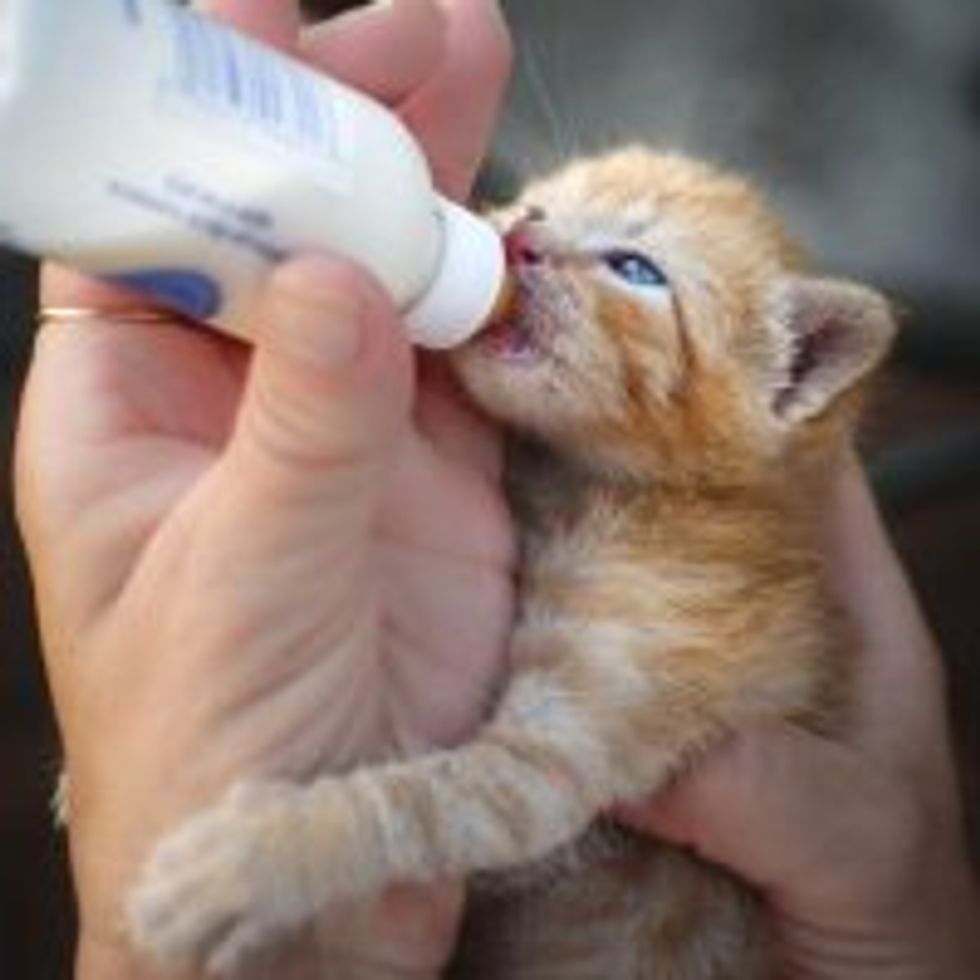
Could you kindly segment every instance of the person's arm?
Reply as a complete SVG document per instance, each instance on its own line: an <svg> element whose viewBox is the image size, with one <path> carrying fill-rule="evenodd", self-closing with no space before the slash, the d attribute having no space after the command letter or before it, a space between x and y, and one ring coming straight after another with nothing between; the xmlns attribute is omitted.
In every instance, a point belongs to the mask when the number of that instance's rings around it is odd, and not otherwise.
<svg viewBox="0 0 980 980"><path fill-rule="evenodd" d="M141 980L157 974L131 950L123 927L127 889L159 836L239 779L258 774L300 779L388 754L399 746L455 742L477 725L501 661L511 612L511 527L497 487L498 439L429 373L417 379L412 354L387 299L363 274L328 257L304 257L278 270L254 313L255 349L179 325L124 322L133 299L60 269L46 269L43 303L104 310L104 318L48 324L39 334L23 403L17 450L17 507L36 587L46 664L71 779L69 840L81 925L78 967L80 980ZM494 0L393 0L316 28L300 41L306 59L395 104L427 149L446 192L464 195L484 150L507 73L509 50L504 24ZM284 953L304 976L314 958L338 975L421 977L436 976L452 950L462 902L459 884L392 892L367 906L324 917L314 942ZM283 47L293 47L300 21L294 0L213 0L210 10ZM262 975L289 976L286 959Z"/></svg>
<svg viewBox="0 0 980 980"><path fill-rule="evenodd" d="M792 727L746 734L705 759L692 773L647 806L630 809L630 823L688 847L730 869L759 888L777 923L786 976L811 980L967 980L980 975L980 900L964 842L963 813L950 747L943 673L939 655L879 520L862 475L854 465L841 475L833 501L828 536L833 583L856 627L859 647L857 701L851 724L839 739L828 740Z"/></svg>

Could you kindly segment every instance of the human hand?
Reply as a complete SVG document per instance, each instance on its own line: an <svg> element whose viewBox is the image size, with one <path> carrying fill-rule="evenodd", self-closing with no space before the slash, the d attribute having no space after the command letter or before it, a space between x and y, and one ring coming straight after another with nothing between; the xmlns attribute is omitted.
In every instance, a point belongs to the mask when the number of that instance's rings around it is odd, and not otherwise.
<svg viewBox="0 0 980 980"><path fill-rule="evenodd" d="M51 305L106 309L105 320L48 326L40 332L24 400L17 455L17 508L35 579L47 667L71 776L71 850L81 918L79 977L152 977L150 966L133 960L120 927L124 897L137 867L161 834L244 775L302 779L404 749L459 740L478 722L501 660L511 613L511 527L497 488L498 440L462 404L431 362L416 367L389 304L367 278L333 260L306 257L279 270L256 311L254 353L210 332L119 321L132 300L63 270L47 270L43 298ZM293 0L213 0L211 11L339 76L395 105L426 147L445 191L463 195L481 158L507 73L508 43L494 0L404 0L343 17L299 35L299 15ZM451 884L439 889L395 891L322 926L316 939L317 959L337 975L437 974L453 945L463 891ZM308 946L297 955L296 970L309 966Z"/></svg>
<svg viewBox="0 0 980 980"><path fill-rule="evenodd" d="M980 904L964 846L961 803L949 740L941 661L878 518L862 476L855 465L843 473L833 501L828 543L833 583L856 627L863 647L858 666L857 701L852 722L839 739L829 740L792 727L755 732L732 740L650 804L628 809L628 821L723 865L759 889L774 918L786 977L824 980L969 980L980 968Z"/></svg>

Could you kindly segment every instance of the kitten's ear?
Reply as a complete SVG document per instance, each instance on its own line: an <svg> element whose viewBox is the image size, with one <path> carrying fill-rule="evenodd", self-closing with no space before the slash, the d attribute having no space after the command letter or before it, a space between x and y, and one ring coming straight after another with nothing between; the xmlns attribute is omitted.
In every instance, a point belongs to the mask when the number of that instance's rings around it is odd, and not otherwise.
<svg viewBox="0 0 980 980"><path fill-rule="evenodd" d="M886 354L896 331L895 321L887 300L871 289L848 281L790 276L781 284L780 307L781 328L786 331L788 353L780 367L773 407L777 415L791 425L819 414L875 367Z"/></svg>

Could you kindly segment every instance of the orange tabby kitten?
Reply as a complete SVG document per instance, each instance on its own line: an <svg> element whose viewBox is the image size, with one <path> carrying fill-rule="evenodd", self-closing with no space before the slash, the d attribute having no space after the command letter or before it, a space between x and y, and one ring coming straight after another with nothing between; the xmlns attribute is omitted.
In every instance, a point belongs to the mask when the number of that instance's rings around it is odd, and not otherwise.
<svg viewBox="0 0 980 980"><path fill-rule="evenodd" d="M632 149L578 163L533 187L503 215L519 294L514 313L454 355L462 381L479 405L518 434L510 473L515 510L525 535L520 614L512 639L512 675L488 723L467 745L304 785L245 785L180 829L158 848L130 901L130 925L139 943L164 961L200 963L219 973L330 903L375 892L394 881L424 881L528 864L580 838L579 848L492 890L474 937L481 962L462 956L459 976L697 979L771 976L765 940L751 899L722 873L671 849L588 830L612 803L647 795L727 732L776 718L825 725L840 707L841 665L852 655L825 592L816 542L818 481L831 470L851 428L856 383L881 360L894 331L884 300L862 286L810 277L774 218L745 184L689 159Z"/></svg>

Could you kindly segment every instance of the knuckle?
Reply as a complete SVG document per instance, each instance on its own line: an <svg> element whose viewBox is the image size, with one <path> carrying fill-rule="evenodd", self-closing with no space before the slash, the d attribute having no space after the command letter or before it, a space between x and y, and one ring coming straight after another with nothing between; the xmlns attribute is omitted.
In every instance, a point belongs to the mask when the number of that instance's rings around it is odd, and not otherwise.
<svg viewBox="0 0 980 980"><path fill-rule="evenodd" d="M336 430L327 434L322 431L322 425L296 400L276 397L276 392L257 384L254 390L253 410L244 414L241 421L240 442L252 450L252 454L263 462L267 469L280 472L363 471L373 463L373 454L366 440L352 432L342 433Z"/></svg>

